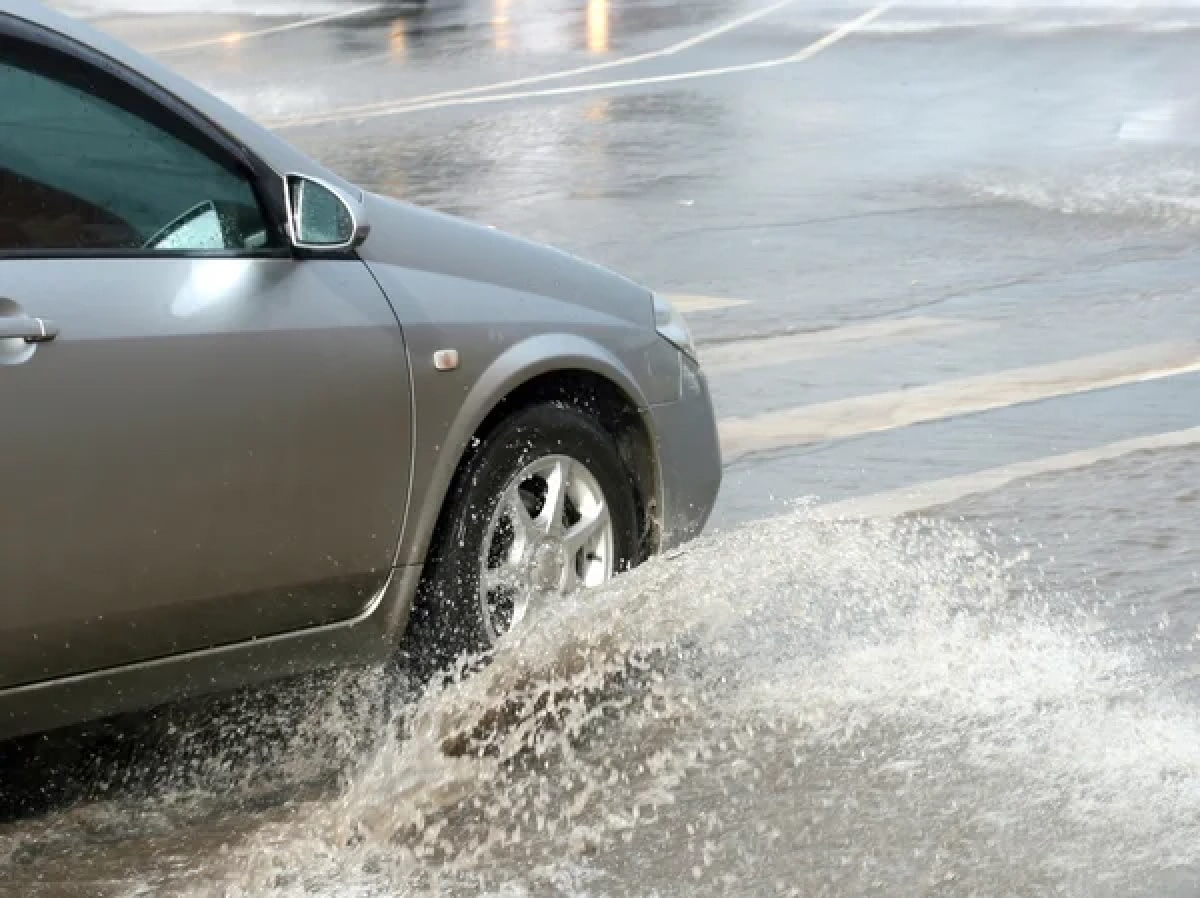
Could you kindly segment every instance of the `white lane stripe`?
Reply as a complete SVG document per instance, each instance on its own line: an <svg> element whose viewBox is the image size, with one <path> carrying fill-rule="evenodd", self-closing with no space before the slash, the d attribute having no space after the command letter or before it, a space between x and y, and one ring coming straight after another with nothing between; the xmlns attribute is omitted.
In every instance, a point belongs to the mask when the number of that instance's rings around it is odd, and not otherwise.
<svg viewBox="0 0 1200 898"><path fill-rule="evenodd" d="M213 46L224 45L306 28L336 20L379 10L385 7L387 3L374 3L333 12L284 24L246 32L228 32L216 37L208 38L150 49L146 52L151 55L164 55Z"/></svg>
<svg viewBox="0 0 1200 898"><path fill-rule="evenodd" d="M338 120L381 109L392 109L400 105L417 104L474 95L589 74L614 68L632 65L670 56L704 43L751 23L792 4L796 0L780 0L774 3L736 18L665 48L574 68L452 90L347 107L328 114L340 116ZM321 123L325 120L322 115L284 120L271 125L277 128L295 127Z"/></svg>
<svg viewBox="0 0 1200 898"><path fill-rule="evenodd" d="M756 21L789 5L796 0L778 0L780 1L750 12L676 43L653 55L657 56L669 56L695 47Z"/></svg>
<svg viewBox="0 0 1200 898"><path fill-rule="evenodd" d="M745 370L828 357L835 354L869 350L933 336L944 338L960 337L994 327L992 323L976 320L915 317L881 320L820 331L737 341L701 350L701 361L709 372Z"/></svg>
<svg viewBox="0 0 1200 898"><path fill-rule="evenodd" d="M867 12L793 54L757 62L638 78L530 91L459 97L425 102L399 101L395 104L363 112L337 112L305 118L266 123L268 127L277 129L349 121L362 121L379 117L457 106L471 106L516 100L542 98L596 92L619 88L669 83L755 71L804 62L885 13L894 3L890 0Z"/></svg>
<svg viewBox="0 0 1200 898"><path fill-rule="evenodd" d="M1038 366L1004 371L890 392L785 409L756 416L724 419L719 426L723 454L727 463L749 453L797 447L830 440L878 432L1037 401L1200 371L1200 342L1157 344Z"/></svg>
<svg viewBox="0 0 1200 898"><path fill-rule="evenodd" d="M749 304L750 300L731 298L706 296L693 294L678 294L664 293L660 294L672 303L680 312L685 314L712 311Z"/></svg>
<svg viewBox="0 0 1200 898"><path fill-rule="evenodd" d="M1008 465L961 476L926 482L880 493L816 506L812 512L815 517L826 520L841 519L885 518L928 511L973 496L996 491L1012 484L1035 476L1072 471L1139 452L1200 446L1200 427L1125 440L1103 446Z"/></svg>

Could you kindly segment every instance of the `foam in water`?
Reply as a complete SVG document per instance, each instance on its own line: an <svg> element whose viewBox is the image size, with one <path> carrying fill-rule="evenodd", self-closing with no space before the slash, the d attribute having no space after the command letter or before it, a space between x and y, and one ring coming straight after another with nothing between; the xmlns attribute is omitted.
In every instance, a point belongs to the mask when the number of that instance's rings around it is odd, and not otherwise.
<svg viewBox="0 0 1200 898"><path fill-rule="evenodd" d="M546 610L512 636L483 670L440 684L384 715L383 676L346 676L316 696L298 725L261 720L261 710L232 711L213 731L224 750L181 754L168 769L173 786L151 802L85 805L22 828L18 839L0 842L17 883L65 873L73 881L125 879L125 895L252 896L517 895L776 895L871 894L1007 895L1040 892L1079 896L1161 894L1161 877L1200 861L1200 715L1175 692L1154 656L1097 632L1090 596L1045 595L1023 557L1001 557L986 538L946 524L817 522L802 512L701 541L580 598ZM284 732L283 748L253 732Z"/></svg>
<svg viewBox="0 0 1200 898"><path fill-rule="evenodd" d="M390 726L345 697L384 681L340 685L330 706L314 709L307 722L327 764L350 763L340 788L259 811L222 812L220 845L204 851L203 814L179 812L180 796L162 801L158 812L188 826L187 861L166 863L166 823L142 826L151 849L133 855L145 881L127 893L239 896L465 894L511 895L904 894L1156 894L1155 877L1177 864L1195 864L1200 847L1200 720L1143 653L1096 635L1085 596L1047 596L1026 579L1022 559L1003 559L964 529L917 523L819 523L800 513L705 540L572 602L545 611L508 641L485 669L434 688L401 708ZM344 735L365 723L381 736L365 753ZM61 840L82 827L71 813L46 825ZM311 747L297 763L315 763Z"/></svg>
<svg viewBox="0 0 1200 898"><path fill-rule="evenodd" d="M1023 173L974 177L967 186L973 193L992 199L1023 204L1066 215L1128 218L1169 226L1194 226L1200 223L1200 160L1189 153L1180 153L1176 159L1138 160L1135 165L1124 159L1069 172L1057 171L1042 175Z"/></svg>

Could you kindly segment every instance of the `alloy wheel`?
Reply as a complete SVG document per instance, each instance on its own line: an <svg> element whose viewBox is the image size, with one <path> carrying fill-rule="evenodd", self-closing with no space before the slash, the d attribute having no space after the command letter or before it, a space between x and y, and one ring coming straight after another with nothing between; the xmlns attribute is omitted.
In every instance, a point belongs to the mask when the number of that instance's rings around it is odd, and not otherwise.
<svg viewBox="0 0 1200 898"><path fill-rule="evenodd" d="M614 530L608 507L595 475L581 462L565 455L547 455L528 464L509 481L493 514L486 533L480 573L479 598L488 637L492 643L524 619L532 605L601 584L612 577L614 566Z"/></svg>

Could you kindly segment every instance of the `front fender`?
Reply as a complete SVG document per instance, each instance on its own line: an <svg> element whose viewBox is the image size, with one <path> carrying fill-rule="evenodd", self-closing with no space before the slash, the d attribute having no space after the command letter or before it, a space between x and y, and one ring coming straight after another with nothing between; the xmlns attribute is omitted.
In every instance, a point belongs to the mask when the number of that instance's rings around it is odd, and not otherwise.
<svg viewBox="0 0 1200 898"><path fill-rule="evenodd" d="M642 413L650 406L631 371L618 357L596 342L574 334L548 333L532 336L509 347L493 360L465 391L447 381L435 389L422 390L417 415L413 487L407 523L395 562L399 565L423 564L452 479L474 434L497 405L518 388L540 376L554 372L583 371L605 378L624 393ZM648 415L642 414L649 429L653 424Z"/></svg>

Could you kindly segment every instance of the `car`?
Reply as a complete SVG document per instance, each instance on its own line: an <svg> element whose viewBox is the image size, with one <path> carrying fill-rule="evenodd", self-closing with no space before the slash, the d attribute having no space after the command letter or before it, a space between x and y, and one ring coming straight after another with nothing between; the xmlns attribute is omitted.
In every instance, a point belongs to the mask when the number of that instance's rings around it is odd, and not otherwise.
<svg viewBox="0 0 1200 898"><path fill-rule="evenodd" d="M0 14L0 414L5 491L0 516L0 737L13 737L318 670L387 661L405 644L441 660L491 651L520 620L563 595L592 586L692 539L705 528L722 481L719 442L709 389L685 322L663 296L605 268L492 228L363 190L177 74L107 35L31 0L8 0Z"/></svg>

